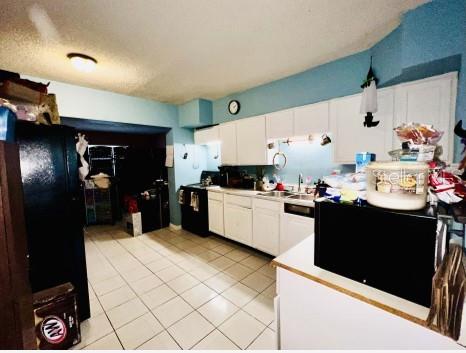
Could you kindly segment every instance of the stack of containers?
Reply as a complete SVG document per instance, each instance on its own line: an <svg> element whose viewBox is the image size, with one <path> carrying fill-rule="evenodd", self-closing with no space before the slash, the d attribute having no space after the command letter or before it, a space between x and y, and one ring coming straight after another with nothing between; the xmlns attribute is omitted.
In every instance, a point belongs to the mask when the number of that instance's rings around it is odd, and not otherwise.
<svg viewBox="0 0 466 353"><path fill-rule="evenodd" d="M399 210L418 210L425 207L427 199L429 168L428 163L439 157L435 153L439 153L440 147L436 145L444 133L428 125L411 123L402 125L394 130L403 144L403 149L391 151L393 162L372 162L366 167L367 189L367 201L372 205L385 208Z"/></svg>

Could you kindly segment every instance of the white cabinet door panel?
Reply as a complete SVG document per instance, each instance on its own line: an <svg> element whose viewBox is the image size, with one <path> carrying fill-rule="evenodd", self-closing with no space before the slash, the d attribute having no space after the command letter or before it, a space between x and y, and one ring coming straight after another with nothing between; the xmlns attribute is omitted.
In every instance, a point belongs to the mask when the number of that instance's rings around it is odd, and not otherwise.
<svg viewBox="0 0 466 353"><path fill-rule="evenodd" d="M194 133L194 138L195 144L203 145L206 144L217 142L219 141L219 126L215 126L213 127L197 130Z"/></svg>
<svg viewBox="0 0 466 353"><path fill-rule="evenodd" d="M293 110L283 110L285 111L280 111L269 114L267 114L266 119L266 123L267 139L285 138L294 136L294 132L293 125L294 127L293 116Z"/></svg>
<svg viewBox="0 0 466 353"><path fill-rule="evenodd" d="M271 255L278 255L279 251L280 225L280 213L269 209L259 208L254 208L253 213L253 239L252 246Z"/></svg>
<svg viewBox="0 0 466 353"><path fill-rule="evenodd" d="M309 236L313 236L314 232L314 219L306 217L294 215L293 214L283 213L281 221L281 227L279 253L281 254L288 250ZM311 253L310 256L314 256Z"/></svg>
<svg viewBox="0 0 466 353"><path fill-rule="evenodd" d="M324 133L329 131L329 101L308 105L300 107L294 109L294 136L300 136L307 135L315 133Z"/></svg>
<svg viewBox="0 0 466 353"><path fill-rule="evenodd" d="M363 126L364 119L364 115L360 113L361 96L360 94L331 101L330 107L332 140L334 151L334 161L338 163L355 163L355 154L358 152L371 152L376 154L377 160L390 160L388 153L392 148L393 140L393 117L394 99L393 90L388 89L378 92L378 112L374 114L374 121L380 121L378 126L369 128Z"/></svg>
<svg viewBox="0 0 466 353"><path fill-rule="evenodd" d="M236 128L237 134L237 147L238 165L268 165L265 116L256 117L238 120Z"/></svg>
<svg viewBox="0 0 466 353"><path fill-rule="evenodd" d="M443 152L442 159L449 161L453 156L453 138L455 101L457 84L456 75L447 74L436 78L431 78L400 85L395 88L395 107L396 125L412 122L430 124L444 133L439 143L443 148Z"/></svg>
<svg viewBox="0 0 466 353"><path fill-rule="evenodd" d="M245 208L225 203L224 208L224 214L225 236L231 239L242 243L248 245L252 245L252 209Z"/></svg>
<svg viewBox="0 0 466 353"><path fill-rule="evenodd" d="M221 156L222 164L227 165L237 165L237 139L236 122L220 124L219 129L219 136L221 144Z"/></svg>
<svg viewBox="0 0 466 353"><path fill-rule="evenodd" d="M223 201L208 198L208 208L209 226L209 230L219 235L224 235L224 219Z"/></svg>

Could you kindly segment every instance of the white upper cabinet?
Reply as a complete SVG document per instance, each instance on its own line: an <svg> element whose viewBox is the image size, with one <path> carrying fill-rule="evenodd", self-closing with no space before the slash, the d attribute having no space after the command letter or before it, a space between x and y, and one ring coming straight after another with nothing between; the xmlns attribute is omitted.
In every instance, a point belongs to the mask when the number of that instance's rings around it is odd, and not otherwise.
<svg viewBox="0 0 466 353"><path fill-rule="evenodd" d="M237 137L236 122L228 122L230 123L219 124L219 136L221 144L221 156L222 164L227 165L237 165Z"/></svg>
<svg viewBox="0 0 466 353"><path fill-rule="evenodd" d="M399 85L395 87L395 126L403 123L416 122L420 123L431 124L436 128L445 132L439 143L443 147L443 153L441 157L443 160L450 161L453 157L453 139L454 119L457 84L457 73L448 74ZM398 138L396 142L399 145Z"/></svg>
<svg viewBox="0 0 466 353"><path fill-rule="evenodd" d="M220 141L219 140L219 128L218 126L214 126L212 127L206 128L194 131L194 138L195 144L202 145L203 145Z"/></svg>
<svg viewBox="0 0 466 353"><path fill-rule="evenodd" d="M329 131L329 102L325 101L320 103L312 104L300 107L294 109L294 136L300 136L307 135L315 133L324 133Z"/></svg>
<svg viewBox="0 0 466 353"><path fill-rule="evenodd" d="M273 139L290 137L294 135L294 113L292 109L267 114L266 121L267 139Z"/></svg>
<svg viewBox="0 0 466 353"><path fill-rule="evenodd" d="M334 162L342 164L354 164L356 152L371 152L376 154L377 160L390 160L389 151L402 146L392 129L404 122L415 122L433 125L445 133L439 143L443 148L442 160L450 161L453 157L453 136L457 83L457 72L389 87L378 90L378 112L374 114L374 121L380 121L378 126L370 128L363 127L364 115L360 114L361 94L354 95L294 108L259 116L222 124L218 128L218 135L222 145L222 163L226 165L271 165L275 150L267 149L267 140L320 133L331 132ZM206 143L216 137L215 131L198 130L195 143Z"/></svg>
<svg viewBox="0 0 466 353"><path fill-rule="evenodd" d="M324 133L329 131L329 101L307 105L291 109L276 112L268 114L266 118L267 124L267 139L273 139L297 136L305 136L316 133Z"/></svg>
<svg viewBox="0 0 466 353"><path fill-rule="evenodd" d="M265 116L259 116L250 118L242 119L233 122L225 123L219 125L219 139L221 144L222 165L271 165L272 159L275 149L268 149L266 133L266 123Z"/></svg>
<svg viewBox="0 0 466 353"><path fill-rule="evenodd" d="M332 133L332 142L334 154L334 162L344 164L355 164L355 154L358 152L371 152L376 154L376 159L380 161L391 159L388 153L392 149L393 141L393 120L394 98L393 89L378 90L378 112L374 114L374 121L380 121L379 126L368 128L363 126L364 119L364 115L360 114L361 94L351 96L338 99L332 100L330 104L330 120L331 124L330 129Z"/></svg>
<svg viewBox="0 0 466 353"><path fill-rule="evenodd" d="M237 120L236 133L237 131L237 147L238 165L266 165L271 164L271 150L267 149L266 127L265 116L259 116L250 118Z"/></svg>

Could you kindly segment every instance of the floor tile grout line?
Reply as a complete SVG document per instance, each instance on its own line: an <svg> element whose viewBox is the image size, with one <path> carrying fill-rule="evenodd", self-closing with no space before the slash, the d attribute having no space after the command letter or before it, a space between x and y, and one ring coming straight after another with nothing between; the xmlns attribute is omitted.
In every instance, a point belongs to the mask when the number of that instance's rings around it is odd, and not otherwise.
<svg viewBox="0 0 466 353"><path fill-rule="evenodd" d="M244 350L245 350L261 335L264 330L268 328L268 325L263 324L262 322L253 316L252 315L241 308L240 307L240 311L244 312L246 314L252 318L257 321L265 327L251 342ZM224 335L228 337L224 332L219 329ZM239 348L243 350L241 347ZM238 312L234 313L237 314L237 313Z"/></svg>
<svg viewBox="0 0 466 353"><path fill-rule="evenodd" d="M253 340L245 349L246 350L248 350L250 346L254 344L258 339L269 327L268 326L264 326L266 327L260 332L258 336L254 339Z"/></svg>
<svg viewBox="0 0 466 353"><path fill-rule="evenodd" d="M177 344L181 347L181 345L176 341L174 337L172 337L168 330L168 328L172 326L193 312L193 311L166 328L165 327L159 320L152 311L156 309L154 308L152 309L148 306L146 304L135 291L136 296L140 299L152 315L160 324L163 329L174 339ZM100 249L98 249L99 251L103 256L117 272L131 289L132 289L130 283L122 276L121 275L120 271L114 267L114 266L108 258L108 256L103 253ZM114 331L114 332L123 348L125 348L124 347L119 337L117 332L107 314L107 311L102 307L106 315L108 320ZM145 313L140 316L123 325L122 327L127 325L141 317L147 313ZM165 304L176 297L170 299L165 302L158 305L157 307L159 307ZM162 282L164 284L171 288L166 282L159 278ZM160 333L161 332L159 332L148 340L145 343L152 339ZM117 306L115 307L117 307L124 304L128 302L129 300ZM194 311L198 311L197 310L188 303L193 309ZM128 250L129 249L125 248L126 252L130 253L132 255ZM118 241L112 236L113 241ZM182 295L176 295L179 296L182 300L186 301L180 296ZM164 257L166 257L166 255L160 254ZM144 265L146 264L141 264L147 268L148 267ZM158 277L154 272L153 274ZM124 246L120 244L123 248ZM137 258L135 260L139 261ZM182 270L185 272L183 268ZM203 317L200 313L199 314ZM100 299L99 302L100 304Z"/></svg>
<svg viewBox="0 0 466 353"><path fill-rule="evenodd" d="M267 265L267 263L260 267L255 269L246 265L241 263L243 261L249 257L250 257L254 254L249 254L248 256L240 260L236 260L230 259L234 262L230 265L222 270L220 270L214 267L217 272L215 275L209 277L204 280L199 282L205 285L216 293L215 297L211 298L211 299L204 303L196 309L189 302L188 305L194 310L189 313L176 321L166 328L156 317L152 311L161 306L165 304L169 301L174 299L178 297L185 301L181 295L188 290L194 288L192 287L180 293L177 293L177 296L174 297L152 309L143 302L146 307L162 326L164 332L165 330L173 340L179 345L175 338L169 333L168 328L174 325L195 311L215 328L211 331L204 337L191 347L192 348L215 330L226 321L241 310L251 317L265 326L265 327L253 341L253 342L270 326L264 324L259 320L249 313L244 310L243 308L269 288L273 283L266 287L263 291L259 292L253 288L248 287L247 285L241 282L245 278L254 273L258 272L263 267ZM235 312L224 320L218 325L216 325L202 315L200 311L198 310L209 302L220 296L225 300L232 302L222 295L226 290L239 283L241 283L256 292L257 294L242 306L237 306L236 304L232 303L237 309ZM195 270L186 270L183 268L179 267L177 263L175 263L168 258L169 255L163 254L152 248L146 244L141 240L145 248L155 252L165 258L172 263L178 267L183 271L183 274L174 278L169 281L165 281L161 279L151 270L138 258L123 244L118 241L118 239L109 234L113 241L117 242L118 244L125 252L130 254L137 261L144 267L145 267L158 278L161 280L161 284L154 289L164 284L173 290L173 288L167 283L185 274L191 275L190 271ZM220 292L220 293L208 286L205 282L212 278L221 273L222 273L228 276L233 279L236 283ZM243 278L239 280L230 276L224 271L238 263L253 271ZM110 260L108 255L103 252L101 248L96 244L94 244L99 253L103 256L108 264L116 271L117 275L113 276L116 277L118 274L123 280L130 288L134 292L129 281L121 275L121 273L113 264ZM213 267L210 263L223 256L229 259L225 254L216 253L220 255L214 259L207 261L201 258L200 262L201 262L210 266ZM120 343L121 343L118 335L107 315L107 310L102 308L108 319ZM207 251L213 251L215 252L214 248L210 249L196 243L196 246L201 246ZM190 256L195 257L187 252L182 248L177 247L176 244L172 244L179 249ZM161 333L163 331L159 332L148 340L137 347L139 347L146 343L153 338ZM136 297L141 300L141 296L135 292ZM243 250L239 248L234 248L229 252L236 250ZM122 327L132 322L138 318L136 318L131 321L122 326ZM128 301L125 302L113 308L115 308L128 302ZM96 297L100 303L99 295L98 297L96 293ZM95 294L95 292L91 283L91 287ZM140 295L143 295L149 291L146 291ZM139 318L148 313L144 313L144 314L138 317ZM220 333L225 336L223 332L219 330ZM222 243L216 247L224 245ZM231 342L236 346L237 346L235 342ZM148 276L141 278L142 279L148 277ZM105 337L111 334L110 332L108 335L104 336ZM95 243L93 239L90 240ZM226 338L231 341L227 336ZM272 325L273 322L269 324ZM185 239L186 241L189 239ZM265 276L269 278L271 277Z"/></svg>
<svg viewBox="0 0 466 353"><path fill-rule="evenodd" d="M115 328L113 325L113 324L108 316L107 312L100 301L99 296L96 295L97 300L98 300L100 305L101 305L103 312L105 315L109 323L113 330L113 332L117 338L117 339L124 350L124 346L120 338L117 333ZM96 342L102 338L100 338L96 340L87 345L82 348L83 349L91 344ZM102 256L108 261L107 257L101 252ZM95 241L93 240L92 240L93 242ZM100 249L97 250L100 251ZM108 335L104 336L105 337Z"/></svg>
<svg viewBox="0 0 466 353"><path fill-rule="evenodd" d="M136 296L144 305L161 326L161 327L165 327L162 324L156 317L153 313L151 308L147 305L146 304L137 293L133 291L136 295ZM106 315L108 320L114 331L114 332L123 348L125 349L125 348L114 326L107 314L107 312L104 308L104 312ZM143 314L126 323L119 328L117 329L120 329L138 319L146 314L147 314L147 312ZM121 275L121 274L114 266L105 254L101 252L104 257L117 272ZM123 277L121 276L123 280L131 289L132 290L130 283ZM129 300L117 306L115 307L117 307L124 304L128 302ZM162 279L159 278L162 282L160 286L165 283ZM149 340L155 337L158 333L157 334L150 338ZM125 247L125 249L129 254L129 252ZM114 237L111 238L115 241ZM159 277L157 277L154 272L154 274L157 278ZM163 305L162 303L158 306ZM156 287L157 289L159 286ZM143 266L145 266L144 263Z"/></svg>

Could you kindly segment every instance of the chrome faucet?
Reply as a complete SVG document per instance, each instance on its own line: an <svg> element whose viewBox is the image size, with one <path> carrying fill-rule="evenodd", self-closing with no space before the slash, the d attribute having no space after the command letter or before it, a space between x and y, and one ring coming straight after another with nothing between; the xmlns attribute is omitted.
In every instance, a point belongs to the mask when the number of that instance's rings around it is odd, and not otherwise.
<svg viewBox="0 0 466 353"><path fill-rule="evenodd" d="M303 183L303 177L302 173L299 173L298 178L298 192L301 192L301 183Z"/></svg>

